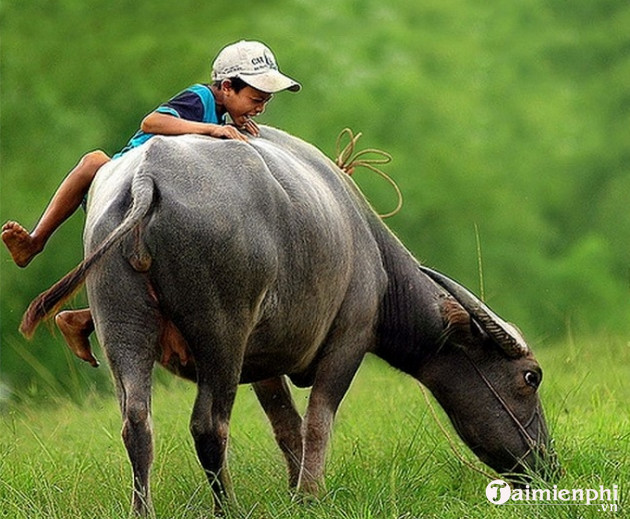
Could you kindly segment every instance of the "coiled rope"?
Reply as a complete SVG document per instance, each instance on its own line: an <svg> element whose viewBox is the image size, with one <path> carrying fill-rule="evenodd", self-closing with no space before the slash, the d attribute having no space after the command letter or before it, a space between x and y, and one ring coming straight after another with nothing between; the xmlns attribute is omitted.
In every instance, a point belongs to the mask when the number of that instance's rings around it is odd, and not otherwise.
<svg viewBox="0 0 630 519"><path fill-rule="evenodd" d="M403 196L396 182L388 175L375 165L382 165L387 164L392 161L392 156L385 151L373 148L369 148L355 153L356 144L362 133L360 132L355 135L350 128L345 128L338 136L336 142L336 157L335 162L337 166L349 175L353 175L355 168L360 167L366 168L374 172L383 178L393 187L396 192L398 200L396 208L392 211L384 214L378 214L382 218L388 218L398 213L402 207L403 203ZM347 137L350 141L342 148L342 140ZM370 154L376 156L368 157L365 156Z"/></svg>

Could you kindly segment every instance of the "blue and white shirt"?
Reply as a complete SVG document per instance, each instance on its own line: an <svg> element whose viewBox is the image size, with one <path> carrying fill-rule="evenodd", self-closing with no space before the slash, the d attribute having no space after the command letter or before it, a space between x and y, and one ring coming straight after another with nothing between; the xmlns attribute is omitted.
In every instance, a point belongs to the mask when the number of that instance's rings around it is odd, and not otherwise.
<svg viewBox="0 0 630 519"><path fill-rule="evenodd" d="M219 118L216 112L216 105L214 96L209 86L202 84L196 84L181 92L171 99L158 107L155 111L162 113L169 114L187 120L198 122L220 124L226 124L226 115ZM143 144L155 135L138 130L123 149L117 153L111 158L115 159L118 158L128 151Z"/></svg>

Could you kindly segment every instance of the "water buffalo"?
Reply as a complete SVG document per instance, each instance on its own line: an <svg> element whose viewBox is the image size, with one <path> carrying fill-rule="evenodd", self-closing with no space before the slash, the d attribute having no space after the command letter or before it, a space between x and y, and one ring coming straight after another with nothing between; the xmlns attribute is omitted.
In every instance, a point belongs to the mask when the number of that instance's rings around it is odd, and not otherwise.
<svg viewBox="0 0 630 519"><path fill-rule="evenodd" d="M238 383L252 383L287 461L290 484L302 492L316 494L323 484L325 452L335 413L366 353L373 353L428 387L449 416L458 434L481 460L502 474L540 470L551 458L546 424L537 392L543 373L517 329L502 321L471 293L441 274L421 266L376 215L352 181L315 147L276 129L263 127L260 136L241 143L196 136L158 137L101 169L91 190L84 236L86 258L80 266L33 302L23 321L23 330L30 334L39 320L52 312L85 279L98 338L107 356L118 391L123 421L123 437L134 473L133 508L141 513L150 509L149 472L152 460L151 379L153 365L169 347L168 369L195 381L198 389L190 424L200 462L218 499L231 489L224 465L230 415ZM286 378L297 386L313 386L304 420L295 409ZM175 331L180 346L171 348L163 338L165 328Z"/></svg>

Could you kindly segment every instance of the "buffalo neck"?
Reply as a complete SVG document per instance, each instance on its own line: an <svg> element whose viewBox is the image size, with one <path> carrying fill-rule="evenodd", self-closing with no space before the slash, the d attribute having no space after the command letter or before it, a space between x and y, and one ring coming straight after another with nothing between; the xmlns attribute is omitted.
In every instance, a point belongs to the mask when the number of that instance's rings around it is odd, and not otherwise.
<svg viewBox="0 0 630 519"><path fill-rule="evenodd" d="M374 353L396 368L406 373L417 376L420 367L427 358L436 351L443 329L442 321L438 306L439 289L419 270L419 263L411 254L381 222L373 231L380 249L383 266L387 276L387 288L380 305L377 332L377 345Z"/></svg>

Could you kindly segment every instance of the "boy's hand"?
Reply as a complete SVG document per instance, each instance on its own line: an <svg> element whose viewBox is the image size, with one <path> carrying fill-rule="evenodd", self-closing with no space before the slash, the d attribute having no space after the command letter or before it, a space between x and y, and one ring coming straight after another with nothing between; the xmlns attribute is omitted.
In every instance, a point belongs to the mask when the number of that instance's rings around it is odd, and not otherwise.
<svg viewBox="0 0 630 519"><path fill-rule="evenodd" d="M259 136L260 132L258 125L251 119L248 119L245 123L241 128L251 134L251 135L256 137Z"/></svg>
<svg viewBox="0 0 630 519"><path fill-rule="evenodd" d="M232 139L236 140L247 141L247 137L240 132L235 126L229 125L222 126L216 125L212 125L217 127L213 129L211 134L213 137L222 138Z"/></svg>
<svg viewBox="0 0 630 519"><path fill-rule="evenodd" d="M228 125L222 126L216 125L216 128L213 128L212 136L216 137L246 141L247 137L240 131L245 131L253 136L257 137L260 133L258 125L252 120L248 119L243 125L237 128L235 125Z"/></svg>

